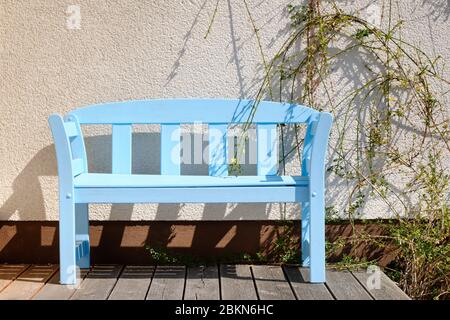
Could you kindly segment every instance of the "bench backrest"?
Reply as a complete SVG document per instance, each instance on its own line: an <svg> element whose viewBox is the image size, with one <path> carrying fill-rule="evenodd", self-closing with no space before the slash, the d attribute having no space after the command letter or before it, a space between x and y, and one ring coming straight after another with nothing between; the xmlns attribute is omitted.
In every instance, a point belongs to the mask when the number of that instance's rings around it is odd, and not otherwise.
<svg viewBox="0 0 450 320"><path fill-rule="evenodd" d="M332 118L330 114L317 111L302 105L262 101L242 100L192 99L170 99L166 100L145 100L118 102L92 105L72 111L63 120L57 116L51 116L49 120L53 133L58 156L61 152L71 159L71 170L73 177L87 170L86 154L80 125L89 124L112 124L112 173L131 174L132 124L161 124L161 174L180 175L180 161L173 161L173 153L180 153L180 124L204 123L209 125L209 174L215 176L228 176L227 130L228 124L243 124L250 121L257 126L257 175L277 175L278 153L276 128L277 124L306 123L307 128L302 157L302 175L310 175L312 162L311 157L322 158L322 167ZM62 151L58 150L58 139L69 147L61 146ZM61 163L58 158L58 168Z"/></svg>

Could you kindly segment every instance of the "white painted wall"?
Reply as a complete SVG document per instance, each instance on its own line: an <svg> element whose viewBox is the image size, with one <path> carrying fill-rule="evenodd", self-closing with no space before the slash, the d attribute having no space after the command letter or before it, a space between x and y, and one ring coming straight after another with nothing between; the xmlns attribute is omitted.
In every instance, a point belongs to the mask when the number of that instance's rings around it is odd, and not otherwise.
<svg viewBox="0 0 450 320"><path fill-rule="evenodd" d="M208 0L174 0L170 1L108 0L103 1L71 0L0 0L0 220L53 220L58 219L56 162L47 117L52 113L64 114L77 107L95 103L132 99L184 97L204 97L247 98L252 97L259 85L262 69L258 47L242 1L220 0L217 16L209 36L204 38L216 1ZM262 219L299 218L300 209L289 205L285 216L280 205L156 205L91 206L91 219L105 220L225 219L238 220L244 218ZM448 35L450 9L447 1L405 1L400 1L399 12L407 22L404 31L405 38L420 44L429 54L442 55L445 61L450 61L450 40ZM292 1L247 0L259 28L265 53L269 57L273 56L286 36L287 18L286 5ZM157 172L159 163L157 127L135 127L135 158L133 164L136 173ZM91 170L110 171L110 128L101 127L85 130ZM69 30L66 25L68 5L80 6L81 20L80 29ZM334 181L330 187L328 203L340 205L345 202L345 188ZM385 217L386 211L381 203L375 201L367 208L366 217ZM205 171L206 165L199 168L186 168L185 172L200 173ZM298 173L298 166L295 161L289 165L291 173ZM352 1L337 1L354 11ZM378 7L383 1L370 1Z"/></svg>

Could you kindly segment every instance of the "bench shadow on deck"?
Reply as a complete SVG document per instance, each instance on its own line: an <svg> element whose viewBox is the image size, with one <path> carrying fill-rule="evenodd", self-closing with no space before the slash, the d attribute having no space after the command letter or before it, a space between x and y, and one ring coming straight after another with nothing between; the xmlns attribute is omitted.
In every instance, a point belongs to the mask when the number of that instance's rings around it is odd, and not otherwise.
<svg viewBox="0 0 450 320"><path fill-rule="evenodd" d="M270 299L291 300L331 299L344 300L393 300L410 298L399 287L383 273L379 273L379 282L364 271L343 271L327 270L327 284L312 284L308 282L309 278L307 269L296 266L256 265L223 265L187 267L183 266L149 266L95 265L89 270L81 270L79 288L59 285L59 271L57 265L5 265L0 265L0 300L19 299L26 300L30 299L43 300L51 299L66 300L78 300L82 299L99 300L131 299L136 300L163 300L167 299L178 300L226 300L255 299L266 300ZM379 284L374 290L373 285Z"/></svg>

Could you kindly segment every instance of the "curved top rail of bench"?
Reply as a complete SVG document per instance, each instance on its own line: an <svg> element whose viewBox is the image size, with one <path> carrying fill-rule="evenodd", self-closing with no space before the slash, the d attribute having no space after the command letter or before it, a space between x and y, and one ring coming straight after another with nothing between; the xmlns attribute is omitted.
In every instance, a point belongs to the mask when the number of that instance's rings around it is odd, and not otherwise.
<svg viewBox="0 0 450 320"><path fill-rule="evenodd" d="M137 100L90 105L73 111L69 114L77 116L80 124L162 124L195 123L199 122L206 123L242 123L251 122L260 124L295 123L308 123L315 119L320 112L305 106L296 104L262 101L230 99L156 99L152 100Z"/></svg>

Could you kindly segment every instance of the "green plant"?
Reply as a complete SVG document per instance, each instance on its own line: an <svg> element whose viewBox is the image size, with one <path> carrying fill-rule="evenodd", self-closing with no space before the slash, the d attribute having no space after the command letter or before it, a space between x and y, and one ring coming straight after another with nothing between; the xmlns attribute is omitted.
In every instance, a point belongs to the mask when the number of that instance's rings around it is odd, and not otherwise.
<svg viewBox="0 0 450 320"><path fill-rule="evenodd" d="M149 253L152 261L158 264L180 264L193 265L193 257L190 255L186 255L186 256L172 252L171 252L164 247L159 245L154 246L146 245L145 248Z"/></svg>
<svg viewBox="0 0 450 320"><path fill-rule="evenodd" d="M260 250L254 254L243 252L238 254L232 253L225 253L218 256L207 256L188 254L183 254L166 247L159 243L145 245L145 249L148 251L153 263L165 265L189 265L187 266L223 263L263 263L267 262L274 263L294 263L298 262L300 258L298 249L299 245L299 227L294 225L293 221L278 221L269 235L266 243L262 245Z"/></svg>
<svg viewBox="0 0 450 320"><path fill-rule="evenodd" d="M411 297L420 299L431 298L442 299L450 297L450 264L449 255L450 239L448 183L450 151L449 120L445 102L450 83L442 75L441 57L431 58L419 47L402 39L403 20L393 16L393 0L383 1L383 27L373 25L356 14L347 13L333 1L324 4L319 0L307 0L304 5L289 5L287 9L290 19L290 32L273 59L267 59L263 51L259 31L246 0L243 2L258 45L264 70L264 77L259 89L255 94L255 103L246 127L250 126L261 99L286 100L306 104L320 110L332 111L338 120L334 123L331 164L328 169L329 179L338 179L345 182L349 191L345 214L352 225L355 218L359 218L370 200L381 200L398 222L387 225L385 235L373 236L354 231L351 236L327 245L329 253L340 248L343 242L370 242L378 246L396 245L399 250L390 272ZM297 135L301 128L295 126L294 133L296 144L289 151L283 148L280 162L283 172L287 156L302 148L302 141ZM350 266L355 258L347 256L343 260L343 265ZM286 138L287 130L281 125L282 142ZM329 208L330 218L336 218L336 209ZM209 25L209 33L213 22L213 18ZM350 82L354 88L347 87Z"/></svg>
<svg viewBox="0 0 450 320"><path fill-rule="evenodd" d="M170 249L160 244L156 244L152 245L146 245L145 248L148 251L153 263L161 265L185 265L189 266L200 265L210 265L218 263L236 262L243 261L251 261L253 260L252 256L246 253L238 254L225 254L220 257L221 258L200 256L189 254L183 254Z"/></svg>

